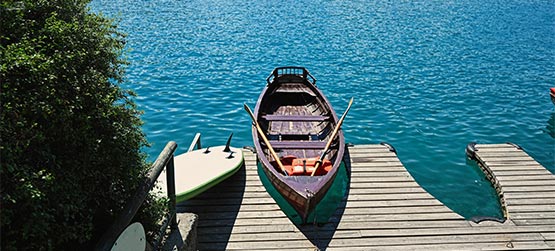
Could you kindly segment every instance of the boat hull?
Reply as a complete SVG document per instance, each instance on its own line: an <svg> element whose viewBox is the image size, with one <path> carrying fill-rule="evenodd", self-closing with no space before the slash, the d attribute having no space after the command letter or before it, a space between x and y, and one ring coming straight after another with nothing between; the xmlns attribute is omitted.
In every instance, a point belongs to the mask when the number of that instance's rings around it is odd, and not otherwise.
<svg viewBox="0 0 555 251"><path fill-rule="evenodd" d="M338 123L338 119L329 102L315 84L315 80L306 69L299 67L281 67L274 70L268 79L268 84L264 89L259 98L255 110L255 117L260 125L273 148L281 157L292 156L304 160L320 156L331 136L333 130ZM311 172L297 173L283 172L279 167L261 138L257 129L253 127L252 134L258 157L265 173L274 187L291 205L297 212L304 222L329 189L335 178L343 157L345 144L343 133L339 131L332 141L331 146L325 157L329 164L324 171L321 167L316 176L310 176Z"/></svg>

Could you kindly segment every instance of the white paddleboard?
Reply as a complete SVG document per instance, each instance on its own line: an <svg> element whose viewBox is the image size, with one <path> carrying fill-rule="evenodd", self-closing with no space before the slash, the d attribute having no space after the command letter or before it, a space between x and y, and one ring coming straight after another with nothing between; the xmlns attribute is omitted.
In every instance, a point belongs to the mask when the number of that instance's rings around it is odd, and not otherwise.
<svg viewBox="0 0 555 251"><path fill-rule="evenodd" d="M120 251L141 250L145 250L146 246L146 241L145 232L143 226L139 222L135 222L127 227L120 235L116 241L112 246L111 251Z"/></svg>
<svg viewBox="0 0 555 251"><path fill-rule="evenodd" d="M175 156L174 160L175 174L176 200L178 203L189 199L197 195L218 184L232 175L243 165L244 160L242 150L237 148L231 147L229 152L224 152L225 146L209 147L208 153L205 148L189 152ZM167 194L166 175L164 170L158 179L158 183L165 195Z"/></svg>

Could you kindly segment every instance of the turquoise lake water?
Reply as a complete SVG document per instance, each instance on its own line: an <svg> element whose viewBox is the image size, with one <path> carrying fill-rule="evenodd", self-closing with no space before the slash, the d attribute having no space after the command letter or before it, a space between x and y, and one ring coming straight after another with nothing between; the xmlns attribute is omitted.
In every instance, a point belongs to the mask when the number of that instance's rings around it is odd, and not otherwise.
<svg viewBox="0 0 555 251"><path fill-rule="evenodd" d="M144 111L144 130L152 146L145 150L153 161L169 140L175 140L179 146L177 153L185 152L196 132L201 132L203 146L224 144L230 132L234 132L233 146L253 145L250 120L242 107L243 103L254 106L268 76L274 67L287 65L304 66L318 79L317 83L340 115L346 107L349 99L354 96L355 100L343 127L347 143L374 144L385 141L396 147L400 159L417 181L429 192L452 209L465 217L500 215L496 195L475 164L466 161L464 149L469 142L490 143L515 142L550 171L555 172L555 107L549 99L549 87L555 87L555 4L551 1L483 1L473 0L451 1L297 1L162 0L157 1L135 0L92 0L91 9L119 19L120 30L127 33L129 67L125 87L136 91L138 107Z"/></svg>

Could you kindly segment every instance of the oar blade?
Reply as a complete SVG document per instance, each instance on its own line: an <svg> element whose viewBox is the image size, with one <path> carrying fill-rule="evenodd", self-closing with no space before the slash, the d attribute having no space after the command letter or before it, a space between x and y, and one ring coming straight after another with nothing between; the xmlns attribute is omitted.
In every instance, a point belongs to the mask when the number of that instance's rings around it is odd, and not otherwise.
<svg viewBox="0 0 555 251"><path fill-rule="evenodd" d="M244 108L248 113L253 121L254 123L256 120L252 111L249 106L245 103L244 104Z"/></svg>

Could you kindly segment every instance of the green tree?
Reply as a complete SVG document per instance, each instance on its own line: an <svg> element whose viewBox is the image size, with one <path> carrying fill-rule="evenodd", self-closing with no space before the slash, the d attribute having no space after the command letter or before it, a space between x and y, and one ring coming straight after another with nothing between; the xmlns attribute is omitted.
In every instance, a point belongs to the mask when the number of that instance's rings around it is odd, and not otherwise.
<svg viewBox="0 0 555 251"><path fill-rule="evenodd" d="M1 236L2 250L64 250L88 246L102 233L120 211L140 181L144 179L148 166L141 150L147 143L141 129L140 113L131 98L133 94L119 86L123 81L125 61L123 57L125 38L117 29L114 21L88 10L88 0L1 0L0 5L0 78L1 186ZM153 224L159 211L143 209L138 217ZM160 203L151 197L147 204L160 207Z"/></svg>

